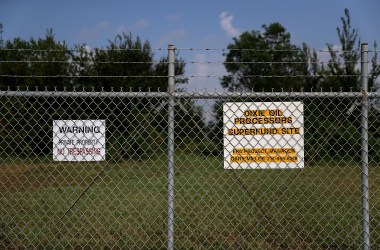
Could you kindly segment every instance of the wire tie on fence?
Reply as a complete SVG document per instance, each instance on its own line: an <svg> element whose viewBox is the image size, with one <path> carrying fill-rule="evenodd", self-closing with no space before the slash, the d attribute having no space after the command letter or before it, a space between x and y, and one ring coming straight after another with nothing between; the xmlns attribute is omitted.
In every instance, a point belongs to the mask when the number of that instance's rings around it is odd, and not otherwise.
<svg viewBox="0 0 380 250"><path fill-rule="evenodd" d="M365 99L368 99L368 91L367 91L363 89L362 88L360 92L363 94L363 95Z"/></svg>

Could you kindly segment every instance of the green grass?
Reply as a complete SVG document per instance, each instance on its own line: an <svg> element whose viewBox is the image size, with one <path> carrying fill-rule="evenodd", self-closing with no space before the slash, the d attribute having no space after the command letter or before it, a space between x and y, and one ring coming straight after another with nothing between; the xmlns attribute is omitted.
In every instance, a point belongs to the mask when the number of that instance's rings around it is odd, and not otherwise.
<svg viewBox="0 0 380 250"><path fill-rule="evenodd" d="M361 193L360 166L354 163L342 164L323 163L306 166L304 170L236 170L224 170L222 159L218 157L195 156L180 152L176 154L175 171L175 248L181 249L359 249L361 245ZM89 248L166 249L167 199L167 160L163 157L138 162L130 161L115 163L52 163L48 162L32 163L21 161L0 164L0 248L83 249ZM380 248L380 200L380 167L372 166L370 170L371 214L371 242L374 249ZM95 178L96 180L78 201L73 208L69 209Z"/></svg>

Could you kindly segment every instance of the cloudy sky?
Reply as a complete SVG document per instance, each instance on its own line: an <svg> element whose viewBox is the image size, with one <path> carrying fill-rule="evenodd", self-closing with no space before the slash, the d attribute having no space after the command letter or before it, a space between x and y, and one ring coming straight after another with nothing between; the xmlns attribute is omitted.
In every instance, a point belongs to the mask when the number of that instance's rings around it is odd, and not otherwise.
<svg viewBox="0 0 380 250"><path fill-rule="evenodd" d="M148 40L153 48L167 48L168 44L173 44L178 48L203 48L222 49L232 42L232 38L238 36L242 31L260 30L262 25L274 22L280 22L291 34L293 43L300 45L305 41L311 48L322 49L326 48L326 43L339 44L335 28L341 25L340 19L343 15L346 7L350 10L353 27L358 28L361 41L369 42L370 48L375 40L380 43L380 33L378 27L380 23L380 0L320 0L316 1L294 0L285 1L281 0L260 0L180 1L168 0L164 1L88 0L72 0L62 1L40 0L0 0L0 22L4 25L3 39L8 40L18 37L25 39L43 37L48 28L52 28L58 40L67 42L70 46L76 44L85 44L92 48L105 46L118 34L123 32L138 36L143 40ZM179 53L187 61L223 61L223 52L216 50L211 51L201 50L183 50ZM188 64L186 71L190 75L204 75L221 76L224 72L222 64ZM202 78L193 78L188 88L193 89L205 88L210 89L220 88L217 78L206 79Z"/></svg>

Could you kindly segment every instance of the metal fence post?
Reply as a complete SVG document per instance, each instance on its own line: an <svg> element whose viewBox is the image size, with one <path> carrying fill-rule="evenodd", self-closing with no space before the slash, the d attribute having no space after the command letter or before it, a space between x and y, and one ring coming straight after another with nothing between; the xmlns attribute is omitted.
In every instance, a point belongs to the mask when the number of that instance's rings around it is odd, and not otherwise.
<svg viewBox="0 0 380 250"><path fill-rule="evenodd" d="M368 44L364 42L361 46L361 90L364 94L362 101L361 110L361 165L362 173L361 171L362 189L362 229L363 249L370 249L369 221L369 177L368 162L369 164L368 155L368 115L369 103L367 95L368 87Z"/></svg>
<svg viewBox="0 0 380 250"><path fill-rule="evenodd" d="M169 250L174 249L174 107L175 101L173 95L175 88L175 67L174 63L175 59L175 49L174 45L168 45L168 90L169 94L168 109L168 229L167 233L168 239L167 245Z"/></svg>

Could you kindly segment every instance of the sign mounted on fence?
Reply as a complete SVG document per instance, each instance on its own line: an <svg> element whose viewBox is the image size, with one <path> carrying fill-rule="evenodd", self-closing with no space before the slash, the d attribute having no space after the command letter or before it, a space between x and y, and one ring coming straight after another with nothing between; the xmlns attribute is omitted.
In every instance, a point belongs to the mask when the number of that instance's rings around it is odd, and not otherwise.
<svg viewBox="0 0 380 250"><path fill-rule="evenodd" d="M303 126L304 120L302 102L234 102L223 104L224 138L224 169L269 169L304 168L304 130Z"/></svg>
<svg viewBox="0 0 380 250"><path fill-rule="evenodd" d="M101 161L105 160L105 120L53 120L53 161Z"/></svg>

